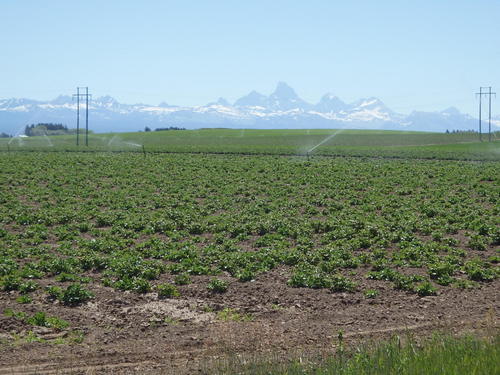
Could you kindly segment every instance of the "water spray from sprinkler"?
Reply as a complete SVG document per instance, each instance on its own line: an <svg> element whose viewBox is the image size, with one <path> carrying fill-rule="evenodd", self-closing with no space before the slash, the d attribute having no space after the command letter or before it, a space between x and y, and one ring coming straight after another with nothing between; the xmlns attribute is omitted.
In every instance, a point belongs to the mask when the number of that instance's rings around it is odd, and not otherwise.
<svg viewBox="0 0 500 375"><path fill-rule="evenodd" d="M311 153L317 148L327 142L333 138L345 129L338 129L337 131L321 141L321 142L316 145L307 151L307 153L308 157L310 153Z"/></svg>
<svg viewBox="0 0 500 375"><path fill-rule="evenodd" d="M109 141L107 145L109 147L110 147L117 137L116 136L115 134Z"/></svg>
<svg viewBox="0 0 500 375"><path fill-rule="evenodd" d="M124 142L124 144L135 147L141 147L141 145L136 143L130 142Z"/></svg>
<svg viewBox="0 0 500 375"><path fill-rule="evenodd" d="M48 143L49 147L53 147L53 144L49 137L47 135L45 131L43 135L44 137L44 138Z"/></svg>
<svg viewBox="0 0 500 375"><path fill-rule="evenodd" d="M24 142L21 137L20 135L17 135L13 137L9 140L8 145L9 145L15 140L17 140L18 144L19 147L24 146Z"/></svg>

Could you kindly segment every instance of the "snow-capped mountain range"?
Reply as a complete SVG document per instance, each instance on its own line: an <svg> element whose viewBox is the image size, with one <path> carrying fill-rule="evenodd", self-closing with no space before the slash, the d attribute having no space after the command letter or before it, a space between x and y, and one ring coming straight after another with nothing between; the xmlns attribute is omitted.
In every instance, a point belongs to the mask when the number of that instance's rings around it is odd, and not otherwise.
<svg viewBox="0 0 500 375"><path fill-rule="evenodd" d="M368 129L414 130L443 132L447 130L468 130L477 128L477 120L469 115L461 113L454 107L438 112L419 112L415 111L408 115L399 114L386 107L382 101L373 97L358 100L352 103L346 103L333 94L325 94L317 104L311 104L300 98L292 88L285 83L279 82L274 92L269 97L254 91L232 103L222 98L205 106L185 107L162 103L158 105L136 104L131 105L119 103L109 95L92 100L89 106L89 128L96 132L122 132L143 130L147 125L150 129L173 126L189 128L223 127L234 128L345 128ZM27 124L46 122L62 123L71 128L76 127L76 104L70 96L60 96L53 100L46 102L28 99L0 99L0 131L15 135L21 134ZM492 121L493 130L500 130L500 115Z"/></svg>

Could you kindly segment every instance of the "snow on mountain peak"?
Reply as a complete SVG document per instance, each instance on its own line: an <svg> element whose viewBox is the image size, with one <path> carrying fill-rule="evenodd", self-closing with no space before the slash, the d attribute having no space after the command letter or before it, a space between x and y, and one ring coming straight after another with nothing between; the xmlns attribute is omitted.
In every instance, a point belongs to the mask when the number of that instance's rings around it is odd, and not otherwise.
<svg viewBox="0 0 500 375"><path fill-rule="evenodd" d="M5 99L0 101L0 107L8 109L11 108L16 108L34 105L39 103L38 101L30 99L22 98L8 98L10 99Z"/></svg>
<svg viewBox="0 0 500 375"><path fill-rule="evenodd" d="M355 105L357 107L363 108L370 107L377 107L375 106L385 107L384 103L379 99L374 97L369 97L371 98L366 98L358 100Z"/></svg>
<svg viewBox="0 0 500 375"><path fill-rule="evenodd" d="M315 106L303 101L290 86L280 81L272 94L268 96L252 91L235 102L233 106L223 98L204 106L189 107L189 106L178 107L162 102L158 106L143 104L121 104L109 95L92 100L92 125L100 131L133 131L141 128L143 124L153 127L161 127L174 124L188 128L211 126L262 128L333 128L337 127L444 131L448 129L471 129L475 127L476 121L470 115L462 114L454 107L438 112L414 112L407 116L398 114L387 108L381 100L373 97L362 99L350 104L345 103L335 95L327 92ZM75 118L76 102L69 96L60 96L53 100L45 102L26 99L0 99L0 128L4 131L15 133L17 124L28 124L34 116L41 121L48 121L72 124ZM500 118L493 117L492 126L500 126Z"/></svg>

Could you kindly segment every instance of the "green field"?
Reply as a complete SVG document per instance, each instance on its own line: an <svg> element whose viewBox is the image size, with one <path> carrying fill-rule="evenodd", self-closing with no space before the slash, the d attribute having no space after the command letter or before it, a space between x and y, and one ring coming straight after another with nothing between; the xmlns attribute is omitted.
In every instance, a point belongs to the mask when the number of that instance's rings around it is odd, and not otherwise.
<svg viewBox="0 0 500 375"><path fill-rule="evenodd" d="M491 305L499 274L500 217L498 143L474 142L473 135L387 132L345 131L317 148L309 159L303 153L333 133L326 131L272 131L204 130L91 136L90 152L76 152L72 136L13 139L8 148L4 139L0 159L0 318L0 353L23 356L23 344L38 343L25 349L41 354L43 345L98 345L114 334L117 351L161 334L162 340L206 334L206 347L214 346L209 330L216 324L260 325L264 327L281 327L282 322L303 313L299 326L316 323L319 312L328 325L337 319L331 305L355 303L360 314L352 318L363 329L373 329L370 316L396 304L411 306L431 322L463 318L463 313L478 319ZM135 305L152 302L160 304L185 303L190 314L213 319L217 323L197 324L183 321L176 315L157 315L142 311L132 314ZM415 312L396 313L386 327L406 325ZM40 336L39 327L56 334L65 333L56 341ZM316 309L303 309L314 301L323 301ZM463 301L458 313L453 303ZM187 343L177 350L193 349ZM88 318L97 310L99 319Z"/></svg>
<svg viewBox="0 0 500 375"><path fill-rule="evenodd" d="M368 278L391 281L396 287L416 292L424 285L433 291L437 284L445 287L493 280L497 275L495 264L499 258L486 251L499 244L498 212L498 163L472 164L465 162L335 159L294 159L272 156L174 155L107 154L17 153L3 155L1 161L2 178L1 207L2 226L1 239L4 290L16 290L33 274L51 280L62 272L77 280L89 270L102 271L98 278L105 285L125 290L151 290L161 274L216 275L224 271L240 281L247 281L280 265L291 266L289 285L296 287L354 289L354 284L340 272L363 266L371 268ZM420 267L426 275L405 275L395 270L400 267ZM458 239L459 234L466 237L465 243Z"/></svg>
<svg viewBox="0 0 500 375"><path fill-rule="evenodd" d="M84 146L84 136L80 138L81 145L77 148L75 136L61 136L0 139L0 150L37 150L41 151L58 150L106 151L151 152L199 152L304 155L309 152L316 155L397 157L490 160L500 159L500 142L494 133L494 142L478 142L478 135L473 133L442 134L436 133L390 131L346 130L256 130L207 129L203 130L172 131L143 133L95 134L89 135L89 147ZM315 146L319 146L311 151Z"/></svg>

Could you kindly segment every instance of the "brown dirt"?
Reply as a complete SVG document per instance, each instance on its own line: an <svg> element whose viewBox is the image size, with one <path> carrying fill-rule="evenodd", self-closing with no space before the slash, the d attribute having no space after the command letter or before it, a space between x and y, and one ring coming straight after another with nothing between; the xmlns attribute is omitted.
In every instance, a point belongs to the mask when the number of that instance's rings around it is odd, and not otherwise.
<svg viewBox="0 0 500 375"><path fill-rule="evenodd" d="M236 354L275 353L334 350L338 332L343 331L347 342L359 342L371 338L385 338L397 333L412 331L421 336L434 330L457 332L472 330L498 330L498 280L471 290L463 290L449 287L441 288L437 296L421 297L393 289L391 283L365 279L366 269L359 268L349 276L358 282L359 290L353 293L332 293L327 290L316 290L289 287L285 284L290 274L287 268L281 267L259 277L253 282L241 283L227 277L231 284L225 294L212 294L206 290L207 276L194 277L192 284L180 287L182 298L159 300L154 293L145 295L116 291L95 283L90 286L96 297L84 306L66 307L56 303L49 303L36 295L32 304L22 305L15 303L16 291L0 301L0 309L10 308L31 313L42 311L70 321L72 329L79 329L86 333L84 340L79 344L65 342L57 344L53 340L68 335L48 329L36 330L48 341L43 343L29 343L12 340L13 333L22 336L34 328L15 319L0 315L0 374L45 374L68 373L94 374L109 373L206 373L208 364L215 359ZM248 318L241 321L224 321L218 312L228 307ZM369 287L381 293L374 299L366 299L361 291Z"/></svg>

